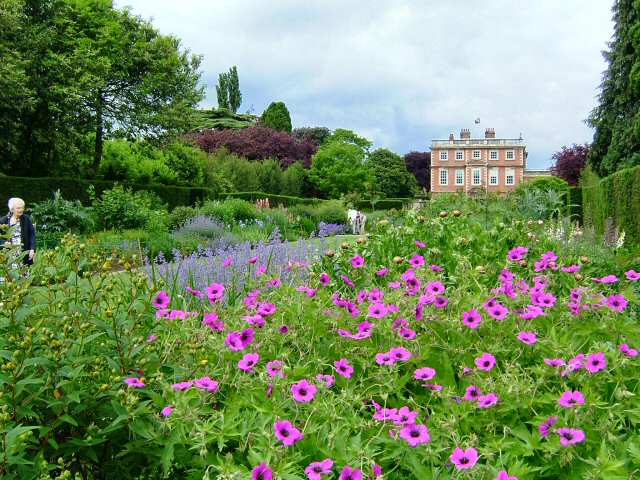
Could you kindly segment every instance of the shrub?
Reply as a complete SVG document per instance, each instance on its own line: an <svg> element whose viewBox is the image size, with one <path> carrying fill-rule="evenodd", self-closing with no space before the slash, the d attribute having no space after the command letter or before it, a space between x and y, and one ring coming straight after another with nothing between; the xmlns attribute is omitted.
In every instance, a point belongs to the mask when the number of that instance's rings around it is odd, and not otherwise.
<svg viewBox="0 0 640 480"><path fill-rule="evenodd" d="M148 227L153 230L162 229L166 224L167 212L159 197L152 192L146 191L133 192L130 188L126 189L122 185L117 185L111 189L103 191L99 197L94 195L92 204L95 221L100 228L117 230Z"/></svg>
<svg viewBox="0 0 640 480"><path fill-rule="evenodd" d="M223 201L211 201L205 202L199 210L201 214L223 221L226 224L231 224L235 222L255 219L259 217L259 213L257 209L253 204L241 199L230 198Z"/></svg>
<svg viewBox="0 0 640 480"><path fill-rule="evenodd" d="M37 224L38 233L65 233L70 231L76 233L85 233L93 230L94 226L94 221L91 215L91 210L83 205L79 200L67 200L63 198L59 190L54 193L53 198L45 201L34 204L32 211L33 222Z"/></svg>
<svg viewBox="0 0 640 480"><path fill-rule="evenodd" d="M263 113L260 119L260 123L266 127L272 128L272 129L291 133L292 129L290 114L284 102L278 101L280 102L272 102Z"/></svg>
<svg viewBox="0 0 640 480"><path fill-rule="evenodd" d="M539 177L527 182L519 184L515 191L518 195L525 191L535 190L544 191L552 190L561 195L565 195L568 190L569 184L564 180L555 176L548 176L544 177Z"/></svg>
<svg viewBox="0 0 640 480"><path fill-rule="evenodd" d="M198 213L196 208L191 206L178 206L173 209L169 215L168 220L168 227L172 229L176 228L182 225L191 218L195 217Z"/></svg>
<svg viewBox="0 0 640 480"><path fill-rule="evenodd" d="M299 197L303 195L304 187L305 187L306 171L301 162L297 162L289 167L282 173L282 185L280 191L282 195L293 196Z"/></svg>
<svg viewBox="0 0 640 480"><path fill-rule="evenodd" d="M401 197L412 197L416 192L418 188L416 179L407 169L405 162L402 157L386 149L380 149L376 150L369 155L368 163L372 171L373 176L375 180L375 188L386 197L394 198Z"/></svg>

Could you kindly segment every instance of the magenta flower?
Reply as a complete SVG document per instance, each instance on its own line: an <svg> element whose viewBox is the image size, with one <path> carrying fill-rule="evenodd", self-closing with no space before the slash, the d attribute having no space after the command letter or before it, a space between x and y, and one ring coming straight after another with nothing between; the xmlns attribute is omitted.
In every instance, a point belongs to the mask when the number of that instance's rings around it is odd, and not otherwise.
<svg viewBox="0 0 640 480"><path fill-rule="evenodd" d="M519 246L510 250L507 255L508 260L512 262L515 262L523 259L524 257L528 252L528 248L523 246Z"/></svg>
<svg viewBox="0 0 640 480"><path fill-rule="evenodd" d="M397 417L397 408L381 408L377 409L373 416L374 419L378 421L394 421Z"/></svg>
<svg viewBox="0 0 640 480"><path fill-rule="evenodd" d="M253 256L249 258L248 261L249 264L255 264L258 260L259 257L257 256Z"/></svg>
<svg viewBox="0 0 640 480"><path fill-rule="evenodd" d="M425 263L424 257L421 255L416 254L409 260L409 264L410 264L415 268L417 268L422 267Z"/></svg>
<svg viewBox="0 0 640 480"><path fill-rule="evenodd" d="M358 255L356 256L354 256L351 260L351 264L353 268L360 268L364 266L365 262L364 258Z"/></svg>
<svg viewBox="0 0 640 480"><path fill-rule="evenodd" d="M238 368L246 372L251 372L259 360L259 354L255 353L249 353L244 355L242 359L237 364Z"/></svg>
<svg viewBox="0 0 640 480"><path fill-rule="evenodd" d="M514 476L510 476L505 470L503 470L499 472L498 475L495 480L519 480L518 477Z"/></svg>
<svg viewBox="0 0 640 480"><path fill-rule="evenodd" d="M327 273L323 272L319 277L319 279L320 283L324 286L326 286L331 282L331 278L330 277Z"/></svg>
<svg viewBox="0 0 640 480"><path fill-rule="evenodd" d="M273 474L272 470L268 467L266 463L261 463L252 470L252 480L273 480Z"/></svg>
<svg viewBox="0 0 640 480"><path fill-rule="evenodd" d="M425 291L434 295L439 295L444 293L445 291L445 287L443 283L439 281L433 281L435 282L430 282L426 285L425 290Z"/></svg>
<svg viewBox="0 0 640 480"><path fill-rule="evenodd" d="M448 304L448 298L443 296L437 296L434 303L434 306L439 309L445 308Z"/></svg>
<svg viewBox="0 0 640 480"><path fill-rule="evenodd" d="M395 363L395 360L394 360L389 352L380 352L382 353L377 353L375 356L375 360L378 365L391 365Z"/></svg>
<svg viewBox="0 0 640 480"><path fill-rule="evenodd" d="M557 367L566 365L566 363L563 359L559 358L544 358L544 363L548 365L553 367Z"/></svg>
<svg viewBox="0 0 640 480"><path fill-rule="evenodd" d="M394 360L397 361L406 361L410 359L412 355L408 350L403 347L395 347L390 350L389 353Z"/></svg>
<svg viewBox="0 0 640 480"><path fill-rule="evenodd" d="M417 447L418 445L427 443L431 440L428 429L425 425L419 424L406 424L400 432L400 438L404 439L411 447Z"/></svg>
<svg viewBox="0 0 640 480"><path fill-rule="evenodd" d="M578 272L581 268L581 266L577 264L572 264L574 265L565 266L561 267L561 271L567 273L573 273Z"/></svg>
<svg viewBox="0 0 640 480"><path fill-rule="evenodd" d="M618 277L612 274L599 278L593 278L593 281L597 283L610 284L618 282Z"/></svg>
<svg viewBox="0 0 640 480"><path fill-rule="evenodd" d="M202 324L203 325L213 330L218 331L223 331L224 327L224 322L219 319L218 315L214 312L205 313L203 317Z"/></svg>
<svg viewBox="0 0 640 480"><path fill-rule="evenodd" d="M380 465L376 464L374 464L372 468L372 472L374 476L374 478L378 478L378 477L382 476L382 468Z"/></svg>
<svg viewBox="0 0 640 480"><path fill-rule="evenodd" d="M585 435L583 431L579 429L569 428L563 427L565 428L560 428L556 431L560 437L560 441L561 445L566 446L570 446L575 444L585 442Z"/></svg>
<svg viewBox="0 0 640 480"><path fill-rule="evenodd" d="M286 420L275 421L274 428L276 437L281 441L287 446L291 446L303 438L303 434L290 422Z"/></svg>
<svg viewBox="0 0 640 480"><path fill-rule="evenodd" d="M386 275L389 271L389 269L385 267L376 271L376 275L381 277Z"/></svg>
<svg viewBox="0 0 640 480"><path fill-rule="evenodd" d="M494 393L488 393L490 394L482 395L478 396L477 400L477 404L478 408L488 408L496 404L497 404L498 400L499 400L498 396Z"/></svg>
<svg viewBox="0 0 640 480"><path fill-rule="evenodd" d="M231 351L239 351L245 348L242 341L240 332L233 331L228 334L225 340L225 343Z"/></svg>
<svg viewBox="0 0 640 480"><path fill-rule="evenodd" d="M557 421L559 419L555 416L549 416L543 423L538 426L540 435L542 438L546 438L550 434L551 428Z"/></svg>
<svg viewBox="0 0 640 480"><path fill-rule="evenodd" d="M585 404L585 399L583 394L579 391L565 391L560 397L558 401L560 406L568 408L572 408L581 405Z"/></svg>
<svg viewBox="0 0 640 480"><path fill-rule="evenodd" d="M224 285L217 283L213 283L206 288L207 296L209 300L212 304L218 302L223 298L225 289Z"/></svg>
<svg viewBox="0 0 640 480"><path fill-rule="evenodd" d="M296 383L291 386L291 391L295 401L302 403L307 403L312 401L317 391L317 387L313 384L304 379Z"/></svg>
<svg viewBox="0 0 640 480"><path fill-rule="evenodd" d="M637 349L633 348L631 348L628 344L624 343L620 345L619 344L619 348L620 352L629 357L637 357L639 353Z"/></svg>
<svg viewBox="0 0 640 480"><path fill-rule="evenodd" d="M156 335L152 334L147 337L147 342L150 343L154 342L158 337Z"/></svg>
<svg viewBox="0 0 640 480"><path fill-rule="evenodd" d="M640 280L640 272L636 272L636 271L632 269L625 272L625 274L626 278L631 281L636 281Z"/></svg>
<svg viewBox="0 0 640 480"><path fill-rule="evenodd" d="M393 419L395 424L401 426L405 425L414 424L418 414L418 412L412 411L408 406L404 406L398 409Z"/></svg>
<svg viewBox="0 0 640 480"><path fill-rule="evenodd" d="M419 240L415 240L415 242L414 242L417 247L422 249L425 248L426 248L426 244L423 242Z"/></svg>
<svg viewBox="0 0 640 480"><path fill-rule="evenodd" d="M450 457L451 461L457 469L468 469L473 467L477 462L478 458L478 454L476 449L471 447L464 450L458 447L456 447Z"/></svg>
<svg viewBox="0 0 640 480"><path fill-rule="evenodd" d="M133 388L141 388L145 387L145 383L143 381L136 377L130 377L132 378L128 378L124 379L124 383Z"/></svg>
<svg viewBox="0 0 640 480"><path fill-rule="evenodd" d="M324 383L327 388L331 388L335 382L335 377L332 375L323 374L319 374L317 375L316 376L316 380L319 382Z"/></svg>
<svg viewBox="0 0 640 480"><path fill-rule="evenodd" d="M410 340L414 339L417 335L417 333L413 330L409 328L404 327L399 330L398 334L403 338L406 340Z"/></svg>
<svg viewBox="0 0 640 480"><path fill-rule="evenodd" d="M612 310L619 312L623 312L625 309L628 303L627 299L623 295L619 294L615 294L610 296L606 299L608 307Z"/></svg>
<svg viewBox="0 0 640 480"><path fill-rule="evenodd" d="M165 417L171 416L170 415L173 413L174 407L169 405L167 406L165 406L161 411L161 415Z"/></svg>
<svg viewBox="0 0 640 480"><path fill-rule="evenodd" d="M414 378L419 380L426 381L430 380L435 377L436 373L436 370L430 367L423 367L415 370L414 374Z"/></svg>
<svg viewBox="0 0 640 480"><path fill-rule="evenodd" d="M172 384L172 388L173 390L182 391L186 390L192 387L193 385L193 381L183 381L176 383Z"/></svg>
<svg viewBox="0 0 640 480"><path fill-rule="evenodd" d="M500 303L496 303L496 304L488 309L487 313L497 321L501 321L505 319L509 312L509 310Z"/></svg>
<svg viewBox="0 0 640 480"><path fill-rule="evenodd" d="M535 344L537 341L537 337L536 333L532 332L529 332L523 331L518 333L517 338L522 342L526 344L531 345Z"/></svg>
<svg viewBox="0 0 640 480"><path fill-rule="evenodd" d="M209 376L205 376L198 379L194 380L194 384L197 388L211 392L215 392L218 390L219 382L212 380Z"/></svg>
<svg viewBox="0 0 640 480"><path fill-rule="evenodd" d="M279 328L279 332L282 334L284 334L288 333L289 330L288 326L284 325L283 325Z"/></svg>
<svg viewBox="0 0 640 480"><path fill-rule="evenodd" d="M388 313L388 310L385 304L381 303L374 303L368 307L368 316L374 318L381 318L385 317Z"/></svg>
<svg viewBox="0 0 640 480"><path fill-rule="evenodd" d="M267 362L266 366L269 377L272 378L278 376L285 379L285 375L282 369L283 367L283 362L278 360L272 360L274 361Z"/></svg>
<svg viewBox="0 0 640 480"><path fill-rule="evenodd" d="M606 368L607 364L605 355L602 351L588 356L586 361L585 368L592 374L596 373Z"/></svg>
<svg viewBox="0 0 640 480"><path fill-rule="evenodd" d="M354 369L350 364L347 359L343 358L339 360L334 362L334 365L338 374L345 378L350 379L353 373Z"/></svg>
<svg viewBox="0 0 640 480"><path fill-rule="evenodd" d="M471 385L466 388L465 394L463 397L464 400L472 401L476 401L481 395L481 391L480 388L474 385Z"/></svg>
<svg viewBox="0 0 640 480"><path fill-rule="evenodd" d="M164 291L159 291L155 298L154 298L152 302L153 306L157 309L165 309L169 306L170 302L170 298L166 292Z"/></svg>
<svg viewBox="0 0 640 480"><path fill-rule="evenodd" d="M492 370L495 365L496 361L495 357L490 354L485 352L479 357L475 359L475 364L477 368L484 371L488 371Z"/></svg>
<svg viewBox="0 0 640 480"><path fill-rule="evenodd" d="M442 385L438 384L422 384L423 387L433 391L442 391L443 387Z"/></svg>
<svg viewBox="0 0 640 480"><path fill-rule="evenodd" d="M468 310L470 311L463 312L462 321L464 325L472 329L476 329L480 324L482 320L480 313L475 309Z"/></svg>
<svg viewBox="0 0 640 480"><path fill-rule="evenodd" d="M258 306L257 313L263 317L267 317L273 315L276 311L276 306L273 304L266 302L261 302Z"/></svg>
<svg viewBox="0 0 640 480"><path fill-rule="evenodd" d="M333 459L326 459L318 462L313 462L308 465L304 470L309 480L321 480L323 475L332 475Z"/></svg>
<svg viewBox="0 0 640 480"><path fill-rule="evenodd" d="M362 480L362 476L363 474L361 470L357 469L353 469L349 466L345 466L341 472L340 477L339 475L339 480Z"/></svg>

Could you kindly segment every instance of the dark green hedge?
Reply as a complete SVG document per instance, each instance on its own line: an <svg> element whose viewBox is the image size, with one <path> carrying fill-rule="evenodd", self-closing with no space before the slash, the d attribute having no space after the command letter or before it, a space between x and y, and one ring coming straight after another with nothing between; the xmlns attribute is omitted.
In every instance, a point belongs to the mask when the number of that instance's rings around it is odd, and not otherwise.
<svg viewBox="0 0 640 480"><path fill-rule="evenodd" d="M626 236L624 240L628 243L640 243L640 166L621 170L596 182L592 181L582 186L583 212L585 224L593 227L597 233L604 234L606 226L607 219L611 218L620 231L624 231Z"/></svg>
<svg viewBox="0 0 640 480"><path fill-rule="evenodd" d="M21 197L28 205L50 199L56 190L60 190L63 198L71 200L79 199L83 204L90 204L88 192L89 185L93 185L97 194L105 190L112 188L116 182L101 180L84 180L78 179L42 177L38 178L0 176L0 201L4 202L12 197ZM170 186L158 184L122 184L135 190L146 190L155 192L171 208L180 205L192 205L199 201L215 197L212 191L206 188L174 186Z"/></svg>
<svg viewBox="0 0 640 480"><path fill-rule="evenodd" d="M238 198L253 202L259 199L263 199L268 198L269 200L270 206L274 207L278 205L289 206L302 204L307 205L315 205L322 202L323 200L315 198L305 198L281 195L270 194L262 192L233 192L229 193L220 194L220 198Z"/></svg>
<svg viewBox="0 0 640 480"><path fill-rule="evenodd" d="M579 221L581 223L583 222L582 201L582 194L581 187L571 187L568 189L567 202L568 213L569 213L571 219Z"/></svg>
<svg viewBox="0 0 640 480"><path fill-rule="evenodd" d="M373 202L366 200L359 201L355 203L354 207L359 210L365 210L369 211L376 210L388 210L392 209L401 210L405 206L409 204L415 200L412 198L387 198Z"/></svg>

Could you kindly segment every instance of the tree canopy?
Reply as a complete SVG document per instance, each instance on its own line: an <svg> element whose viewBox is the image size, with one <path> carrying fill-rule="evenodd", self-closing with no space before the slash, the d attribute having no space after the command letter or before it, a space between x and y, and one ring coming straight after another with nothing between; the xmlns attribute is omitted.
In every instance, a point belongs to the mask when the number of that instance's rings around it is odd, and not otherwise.
<svg viewBox="0 0 640 480"><path fill-rule="evenodd" d="M418 188L416 179L407 169L403 158L387 149L380 148L374 151L369 155L368 162L375 180L375 188L386 197L394 198L405 197L412 197Z"/></svg>
<svg viewBox="0 0 640 480"><path fill-rule="evenodd" d="M272 102L263 113L261 118L261 122L263 126L277 130L291 133L292 129L292 125L289 112L285 104L279 101L280 102Z"/></svg>
<svg viewBox="0 0 640 480"><path fill-rule="evenodd" d="M563 179L573 186L577 185L579 181L581 172L585 168L589 149L589 145L580 145L574 144L570 147L563 146L561 150L551 155L555 163L551 170L553 174Z"/></svg>

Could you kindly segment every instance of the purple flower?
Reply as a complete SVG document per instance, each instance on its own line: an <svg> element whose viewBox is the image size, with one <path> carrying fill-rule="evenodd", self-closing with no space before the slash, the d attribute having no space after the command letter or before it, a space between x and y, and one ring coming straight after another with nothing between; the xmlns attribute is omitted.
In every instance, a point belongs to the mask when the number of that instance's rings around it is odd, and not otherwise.
<svg viewBox="0 0 640 480"><path fill-rule="evenodd" d="M548 437L549 434L552 426L557 422L558 418L555 416L549 416L543 423L539 425L539 432L541 437L544 438Z"/></svg>
<svg viewBox="0 0 640 480"><path fill-rule="evenodd" d="M219 283L211 283L206 289L207 296L210 302L213 304L219 301L223 298L225 289L224 285Z"/></svg>
<svg viewBox="0 0 640 480"><path fill-rule="evenodd" d="M479 357L475 359L475 364L478 369L485 371L489 371L495 366L496 360L494 356L490 354L485 352Z"/></svg>
<svg viewBox="0 0 640 480"><path fill-rule="evenodd" d="M570 446L575 444L585 442L585 436L584 431L579 429L569 428L564 427L559 429L555 432L560 436L560 441L561 445L566 446Z"/></svg>
<svg viewBox="0 0 640 480"><path fill-rule="evenodd" d="M389 352L390 356L396 361L406 361L410 359L412 355L410 351L409 351L403 347L394 347L396 348L392 348Z"/></svg>
<svg viewBox="0 0 640 480"><path fill-rule="evenodd" d="M428 429L425 425L419 424L409 424L404 426L400 432L400 438L404 439L411 447L417 447L418 445L427 443L431 440Z"/></svg>
<svg viewBox="0 0 640 480"><path fill-rule="evenodd" d="M273 476L272 470L268 467L266 463L262 463L252 469L252 480L272 480Z"/></svg>
<svg viewBox="0 0 640 480"><path fill-rule="evenodd" d="M267 362L266 366L269 377L272 378L278 376L285 379L285 375L282 369L283 367L283 362L278 360Z"/></svg>
<svg viewBox="0 0 640 480"><path fill-rule="evenodd" d="M145 387L145 383L143 381L136 377L130 377L132 378L128 378L124 379L124 383L133 388L141 388Z"/></svg>
<svg viewBox="0 0 640 480"><path fill-rule="evenodd" d="M286 420L275 421L274 428L276 437L281 441L287 446L291 446L303 438L303 434L290 422Z"/></svg>
<svg viewBox="0 0 640 480"><path fill-rule="evenodd" d="M165 417L171 416L170 415L173 413L174 407L169 405L167 406L165 406L161 411L161 415Z"/></svg>
<svg viewBox="0 0 640 480"><path fill-rule="evenodd" d="M478 404L477 403L478 408L488 408L498 403L498 396L494 393L488 393L490 394L482 395L478 396L477 400Z"/></svg>
<svg viewBox="0 0 640 480"><path fill-rule="evenodd" d="M325 459L325 460L310 463L304 470L309 480L321 480L322 475L332 475L333 462L334 463L332 459Z"/></svg>
<svg viewBox="0 0 640 480"><path fill-rule="evenodd" d="M364 266L365 262L364 258L358 255L356 256L354 256L351 260L351 264L353 268L360 268Z"/></svg>
<svg viewBox="0 0 640 480"><path fill-rule="evenodd" d="M477 462L478 458L478 454L476 448L467 448L465 451L458 447L456 447L450 457L451 461L457 469L468 469L473 467Z"/></svg>
<svg viewBox="0 0 640 480"><path fill-rule="evenodd" d="M323 374L319 374L316 376L316 380L320 382L324 383L327 388L331 388L335 382L335 377L332 375Z"/></svg>
<svg viewBox="0 0 640 480"><path fill-rule="evenodd" d="M317 391L317 387L313 384L304 379L296 383L291 386L291 391L295 401L302 403L307 403L312 401Z"/></svg>
<svg viewBox="0 0 640 480"><path fill-rule="evenodd" d="M173 390L182 391L186 390L192 387L193 385L193 381L183 381L176 383L172 384L172 388Z"/></svg>
<svg viewBox="0 0 640 480"><path fill-rule="evenodd" d="M435 377L436 373L436 370L430 367L423 367L415 370L414 374L414 378L419 380L426 381L430 380Z"/></svg>
<svg viewBox="0 0 640 480"><path fill-rule="evenodd" d="M632 269L625 272L625 274L626 278L631 281L636 281L640 280L640 272L636 272L636 271Z"/></svg>
<svg viewBox="0 0 640 480"><path fill-rule="evenodd" d="M597 283L609 284L618 282L618 277L614 275L611 274L600 278L593 278L592 280Z"/></svg>
<svg viewBox="0 0 640 480"><path fill-rule="evenodd" d="M357 469L353 469L349 466L345 466L341 472L340 477L339 475L339 480L362 480L362 476L363 474L361 470Z"/></svg>
<svg viewBox="0 0 640 480"><path fill-rule="evenodd" d="M476 329L480 325L482 318L479 312L475 308L470 310L463 313L462 321L464 325L472 329Z"/></svg>
<svg viewBox="0 0 640 480"><path fill-rule="evenodd" d="M629 357L637 357L639 353L637 349L633 348L631 348L628 344L624 343L620 345L619 344L619 348L620 352Z"/></svg>
<svg viewBox="0 0 640 480"><path fill-rule="evenodd" d="M536 343L537 341L537 337L536 333L532 332L529 332L523 331L518 333L517 338L522 342L526 344L532 345Z"/></svg>
<svg viewBox="0 0 640 480"><path fill-rule="evenodd" d="M596 373L606 368L607 364L605 355L602 351L588 356L586 361L585 368L592 374Z"/></svg>
<svg viewBox="0 0 640 480"><path fill-rule="evenodd" d="M507 471L503 470L499 472L498 475L495 480L519 480L518 477L514 476L510 476Z"/></svg>
<svg viewBox="0 0 640 480"><path fill-rule="evenodd" d="M164 291L159 291L155 298L154 298L152 302L153 306L157 309L165 309L169 306L170 302L170 298L166 292Z"/></svg>
<svg viewBox="0 0 640 480"><path fill-rule="evenodd" d="M628 303L627 299L621 294L612 295L607 298L607 306L612 310L619 312L623 312L625 309Z"/></svg>
<svg viewBox="0 0 640 480"><path fill-rule="evenodd" d="M583 394L579 391L565 391L560 397L558 401L559 405L566 408L573 408L577 406L585 404L585 399Z"/></svg>
<svg viewBox="0 0 640 480"><path fill-rule="evenodd" d="M515 262L523 259L524 257L528 252L528 248L523 246L519 246L510 250L507 255L508 260L512 262Z"/></svg>
<svg viewBox="0 0 640 480"><path fill-rule="evenodd" d="M337 373L345 378L350 379L353 373L354 369L350 364L347 359L343 358L339 360L334 362L334 364Z"/></svg>
<svg viewBox="0 0 640 480"><path fill-rule="evenodd" d="M259 354L255 353L248 353L239 361L237 365L240 370L247 372L251 372L259 360Z"/></svg>
<svg viewBox="0 0 640 480"><path fill-rule="evenodd" d="M476 401L481 395L481 393L480 388L474 385L471 385L466 388L465 394L463 397L464 400L472 401Z"/></svg>
<svg viewBox="0 0 640 480"><path fill-rule="evenodd" d="M219 382L212 380L209 376L205 376L198 379L194 380L194 384L197 388L211 392L215 392L218 390Z"/></svg>
<svg viewBox="0 0 640 480"><path fill-rule="evenodd" d="M326 273L323 272L319 277L319 280L320 282L323 286L327 286L331 281L331 280L330 276Z"/></svg>

